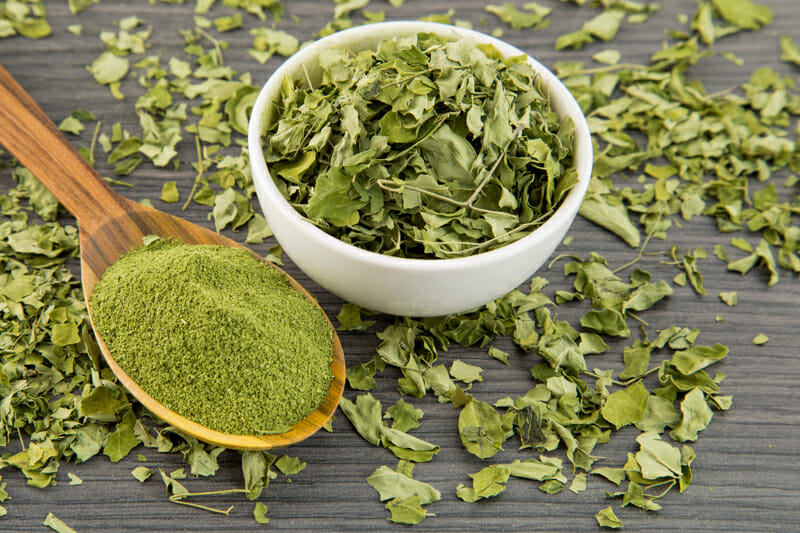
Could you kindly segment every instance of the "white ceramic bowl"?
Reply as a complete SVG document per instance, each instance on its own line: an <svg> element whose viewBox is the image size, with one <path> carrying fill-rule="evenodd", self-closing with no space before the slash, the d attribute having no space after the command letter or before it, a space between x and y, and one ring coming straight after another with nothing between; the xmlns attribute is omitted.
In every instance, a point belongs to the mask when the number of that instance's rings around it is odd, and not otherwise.
<svg viewBox="0 0 800 533"><path fill-rule="evenodd" d="M371 310L406 316L436 316L470 310L502 296L522 283L546 261L564 237L578 210L590 180L592 161L592 144L586 120L572 95L550 71L533 59L528 59L529 65L537 72L550 95L552 107L559 115L571 117L575 125L575 161L579 180L554 214L544 224L528 235L501 248L467 257L450 259L411 259L394 257L364 250L338 240L302 218L281 194L274 184L264 159L261 137L276 110L272 104L279 96L281 82L286 75L296 79L306 76L303 66L313 80L318 71L316 57L323 49L341 46L356 51L372 48L381 40L429 32L453 39L468 38L481 43L490 43L506 57L524 55L522 51L500 40L478 32L444 24L421 22L387 22L361 26L336 33L308 45L284 62L267 81L256 100L250 119L248 136L251 167L258 198L266 218L282 248L295 264L317 283L344 299Z"/></svg>

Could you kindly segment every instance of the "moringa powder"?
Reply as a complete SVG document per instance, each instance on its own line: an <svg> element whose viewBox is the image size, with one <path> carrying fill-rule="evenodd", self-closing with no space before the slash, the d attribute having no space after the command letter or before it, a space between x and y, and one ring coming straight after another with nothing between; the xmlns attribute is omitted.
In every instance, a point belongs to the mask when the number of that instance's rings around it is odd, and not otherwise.
<svg viewBox="0 0 800 533"><path fill-rule="evenodd" d="M105 271L90 300L95 328L122 369L152 397L170 409L202 425L225 433L254 435L282 432L314 411L325 399L332 379L331 367L333 331L322 311L313 302L291 287L283 273L254 257L248 250L206 245L188 245L159 239L141 248L131 250Z"/></svg>

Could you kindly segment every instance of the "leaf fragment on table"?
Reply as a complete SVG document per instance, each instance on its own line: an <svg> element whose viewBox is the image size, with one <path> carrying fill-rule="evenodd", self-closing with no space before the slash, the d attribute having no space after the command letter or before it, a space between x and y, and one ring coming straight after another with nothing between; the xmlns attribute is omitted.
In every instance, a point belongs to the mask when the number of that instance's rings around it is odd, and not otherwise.
<svg viewBox="0 0 800 533"><path fill-rule="evenodd" d="M4 2L3 9L0 9L0 38L9 37L18 34L26 38L39 39L50 35L52 30L47 20L47 13L44 3L40 1L14 2Z"/></svg>
<svg viewBox="0 0 800 533"><path fill-rule="evenodd" d="M771 9L765 5L748 0L712 0L712 4L722 18L737 27L750 30L755 30L772 23L773 14Z"/></svg>
<svg viewBox="0 0 800 533"><path fill-rule="evenodd" d="M126 457L131 450L141 443L134 432L134 425L136 422L136 417L132 410L128 410L125 414L120 422L118 423L115 431L109 434L107 442L103 449L103 453L113 462L117 462Z"/></svg>
<svg viewBox="0 0 800 533"><path fill-rule="evenodd" d="M780 39L781 54L780 59L786 62L793 63L798 66L800 66L800 48L794 42L790 36L781 36Z"/></svg>
<svg viewBox="0 0 800 533"><path fill-rule="evenodd" d="M630 246L635 248L640 245L641 239L639 230L634 226L629 217L627 210L623 204L612 205L600 197L591 197L587 196L581 205L579 212L581 216L610 231L618 236L622 239Z"/></svg>
<svg viewBox="0 0 800 533"><path fill-rule="evenodd" d="M523 9L519 9L512 2L506 2L501 5L490 4L485 7L486 11L493 14L505 23L510 25L514 30L532 28L530 27L542 28L550 23L546 18L553 9L534 2L529 2L523 5Z"/></svg>
<svg viewBox="0 0 800 533"><path fill-rule="evenodd" d="M509 353L499 349L494 346L490 346L488 349L488 355L493 358L501 362L507 366L510 364L508 359Z"/></svg>
<svg viewBox="0 0 800 533"><path fill-rule="evenodd" d="M450 375L454 380L461 381L465 383L482 382L483 378L481 375L483 369L477 366L466 363L457 358L451 365L449 371Z"/></svg>
<svg viewBox="0 0 800 533"><path fill-rule="evenodd" d="M268 505L260 501L255 503L253 513L254 518L258 524L268 524L270 520L267 516L268 510Z"/></svg>
<svg viewBox="0 0 800 533"><path fill-rule="evenodd" d="M242 14L237 12L232 15L223 16L216 18L213 22L218 32L225 32L234 30L242 27L243 23Z"/></svg>
<svg viewBox="0 0 800 533"><path fill-rule="evenodd" d="M281 473L287 476L293 475L298 473L305 469L307 463L302 461L299 458L286 455L283 455L274 461L274 465Z"/></svg>
<svg viewBox="0 0 800 533"><path fill-rule="evenodd" d="M413 495L419 496L420 506L439 501L442 497L441 493L429 484L415 479L411 476L413 469L413 464L402 460L398 463L397 470L393 470L387 466L379 466L367 479L367 483L378 492L381 501L392 500L399 497L404 500Z"/></svg>
<svg viewBox="0 0 800 533"><path fill-rule="evenodd" d="M244 451L241 455L241 461L244 480L244 486L247 491L247 499L254 500L258 498L262 492L264 488L268 486L270 481L275 475L271 468L277 458L265 451Z"/></svg>
<svg viewBox="0 0 800 533"><path fill-rule="evenodd" d="M680 425L670 432L670 437L679 442L694 441L698 439L698 433L706 428L712 419L713 413L706 400L705 394L699 389L695 388L686 395L681 402L680 407L682 415L682 419Z"/></svg>
<svg viewBox="0 0 800 533"><path fill-rule="evenodd" d="M661 440L658 434L649 432L640 434L636 440L640 445L640 449L635 455L635 460L639 467L641 475L646 479L651 480L656 480L663 477L678 477L681 473L681 459L680 450Z"/></svg>
<svg viewBox="0 0 800 533"><path fill-rule="evenodd" d="M600 467L601 468L596 468L591 471L591 475L592 474L598 475L604 478L618 486L626 478L626 474L624 469L620 468Z"/></svg>
<svg viewBox="0 0 800 533"><path fill-rule="evenodd" d="M476 399L472 398L461 409L458 425L462 443L469 452L482 459L490 458L502 449L502 445L507 437L499 413L489 404Z"/></svg>
<svg viewBox="0 0 800 533"><path fill-rule="evenodd" d="M739 272L745 274L755 267L760 266L766 269L769 274L769 280L768 285L772 286L778 282L779 276L775 259L768 242L763 238L749 256L728 262L728 270Z"/></svg>
<svg viewBox="0 0 800 533"><path fill-rule="evenodd" d="M294 54L299 48L299 41L293 36L285 31L269 28L252 28L249 33L254 37L252 48L248 49L248 53L260 63L266 63L274 54L278 54L284 57L288 57Z"/></svg>
<svg viewBox="0 0 800 533"><path fill-rule="evenodd" d="M418 524L427 516L432 516L432 514L422 507L420 494L414 494L404 499L400 497L394 498L386 504L386 508L390 511L391 515L389 520L395 523L408 524Z"/></svg>
<svg viewBox="0 0 800 533"><path fill-rule="evenodd" d="M569 491L578 494L586 490L587 486L587 477L586 473L577 473L574 477L569 487Z"/></svg>
<svg viewBox="0 0 800 533"><path fill-rule="evenodd" d="M599 511L595 516L598 526L613 529L623 529L623 522L614 514L612 507L609 506Z"/></svg>
<svg viewBox="0 0 800 533"><path fill-rule="evenodd" d="M609 49L597 53L592 56L592 59L597 62L609 65L613 65L619 63L621 56L621 52L613 49Z"/></svg>
<svg viewBox="0 0 800 533"><path fill-rule="evenodd" d="M382 425L382 407L380 401L375 398L371 394L368 393L357 396L355 403L344 397L340 401L339 407L360 435L368 442L374 445L379 445Z"/></svg>
<svg viewBox="0 0 800 533"><path fill-rule="evenodd" d="M271 237L273 233L265 218L260 213L254 213L252 218L247 222L247 234L245 242L249 244L262 244L266 238Z"/></svg>
<svg viewBox="0 0 800 533"><path fill-rule="evenodd" d="M496 496L504 491L510 474L509 468L504 465L493 465L484 468L475 474L468 474L472 479L472 487L468 487L460 483L456 490L457 496L464 501L469 502L474 502L480 499L490 498Z"/></svg>
<svg viewBox="0 0 800 533"><path fill-rule="evenodd" d="M143 466L139 466L134 468L131 472L132 476L137 479L141 483L143 483L149 479L153 474L155 470Z"/></svg>
<svg viewBox="0 0 800 533"><path fill-rule="evenodd" d="M738 304L738 295L737 291L727 291L725 292L720 292L719 297L726 305L730 306L734 306Z"/></svg>
<svg viewBox="0 0 800 533"><path fill-rule="evenodd" d="M647 390L641 382L636 382L623 390L612 393L606 399L601 410L602 417L611 423L618 429L627 425L633 424L640 420L645 413L647 408L649 398L649 394Z"/></svg>
<svg viewBox="0 0 800 533"><path fill-rule="evenodd" d="M85 128L81 121L74 116L70 115L63 120L58 126L58 130L65 132L70 133L74 135L79 135Z"/></svg>
<svg viewBox="0 0 800 533"><path fill-rule="evenodd" d="M58 533L76 533L76 530L70 527L64 522L52 513L48 513L43 524Z"/></svg>
<svg viewBox="0 0 800 533"><path fill-rule="evenodd" d="M117 56L108 51L103 51L87 69L94 77L99 84L107 85L122 80L129 70L130 61L126 58Z"/></svg>
<svg viewBox="0 0 800 533"><path fill-rule="evenodd" d="M337 315L337 319L340 324L339 329L345 331L365 331L377 322L373 320L363 320L362 314L372 315L375 314L352 303L345 303Z"/></svg>
<svg viewBox="0 0 800 533"><path fill-rule="evenodd" d="M176 181L168 181L163 184L160 197L160 200L166 203L175 203L179 201L179 193Z"/></svg>
<svg viewBox="0 0 800 533"><path fill-rule="evenodd" d="M420 421L423 416L423 411L415 407L401 398L393 405L387 409L383 419L392 419L392 428L403 432L407 432L416 429L420 426Z"/></svg>
<svg viewBox="0 0 800 533"><path fill-rule="evenodd" d="M580 30L562 35L557 40L555 44L555 50L561 50L567 48L579 49L597 39L605 41L611 41L615 36L625 15L624 11L616 9L606 10L585 22Z"/></svg>
<svg viewBox="0 0 800 533"><path fill-rule="evenodd" d="M378 492L381 501L391 500L385 506L391 513L390 520L398 523L415 524L431 514L421 507L441 500L441 493L429 484L413 479L413 464L402 460L398 464L396 471L386 466L382 466L375 470L367 479L367 483Z"/></svg>
<svg viewBox="0 0 800 533"><path fill-rule="evenodd" d="M405 402L396 404L387 411L387 415L382 417L382 404L367 392L358 396L354 403L344 397L340 402L340 407L360 435L371 444L387 448L399 459L416 462L428 462L441 450L438 446L416 437L396 427L389 427L384 423L382 418L390 418L397 416L400 421L400 427L418 427L418 421L421 417L411 405Z"/></svg>

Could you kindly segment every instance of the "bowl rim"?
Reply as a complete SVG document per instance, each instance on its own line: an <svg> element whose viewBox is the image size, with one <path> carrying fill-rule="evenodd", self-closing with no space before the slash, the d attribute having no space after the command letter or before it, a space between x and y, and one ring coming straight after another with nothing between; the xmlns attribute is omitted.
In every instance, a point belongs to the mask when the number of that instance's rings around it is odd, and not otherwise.
<svg viewBox="0 0 800 533"><path fill-rule="evenodd" d="M440 273L471 269L492 264L499 264L547 241L564 225L568 227L578 211L591 179L593 152L591 136L585 116L573 95L551 71L529 54L501 39L474 30L446 24L411 20L383 22L363 25L343 30L316 40L289 57L270 75L257 96L250 115L248 127L248 144L252 176L255 184L261 181L265 193L276 199L273 206L279 210L277 214L288 219L307 236L363 263L384 268L396 268L414 272ZM527 62L542 79L552 101L556 93L561 110L560 117L571 116L575 126L574 167L578 175L578 181L549 218L540 226L517 240L494 249L463 257L447 258L412 258L393 256L364 249L334 237L304 218L282 195L275 184L264 157L261 139L264 127L263 120L267 107L278 93L283 78L295 74L302 65L314 59L321 51L331 46L343 46L337 41L361 36L369 40L370 44L395 35L402 38L422 32L428 32L446 37L467 38L482 44L491 44L506 57L525 55Z"/></svg>

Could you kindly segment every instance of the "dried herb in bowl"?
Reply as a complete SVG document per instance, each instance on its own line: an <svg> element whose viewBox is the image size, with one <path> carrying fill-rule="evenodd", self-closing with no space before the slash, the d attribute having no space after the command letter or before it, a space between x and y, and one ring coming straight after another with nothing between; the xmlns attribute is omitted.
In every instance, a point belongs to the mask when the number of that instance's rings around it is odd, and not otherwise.
<svg viewBox="0 0 800 533"><path fill-rule="evenodd" d="M573 160L573 121L561 118L551 109L548 97L525 55L505 59L493 46L464 39L452 41L430 33L420 33L411 38L382 40L375 49L355 53L339 48L326 49L319 55L319 79L284 80L276 118L263 135L264 156L279 190L300 213L323 230L345 242L382 254L415 258L457 258L495 249L521 238L546 221L577 181Z"/></svg>

